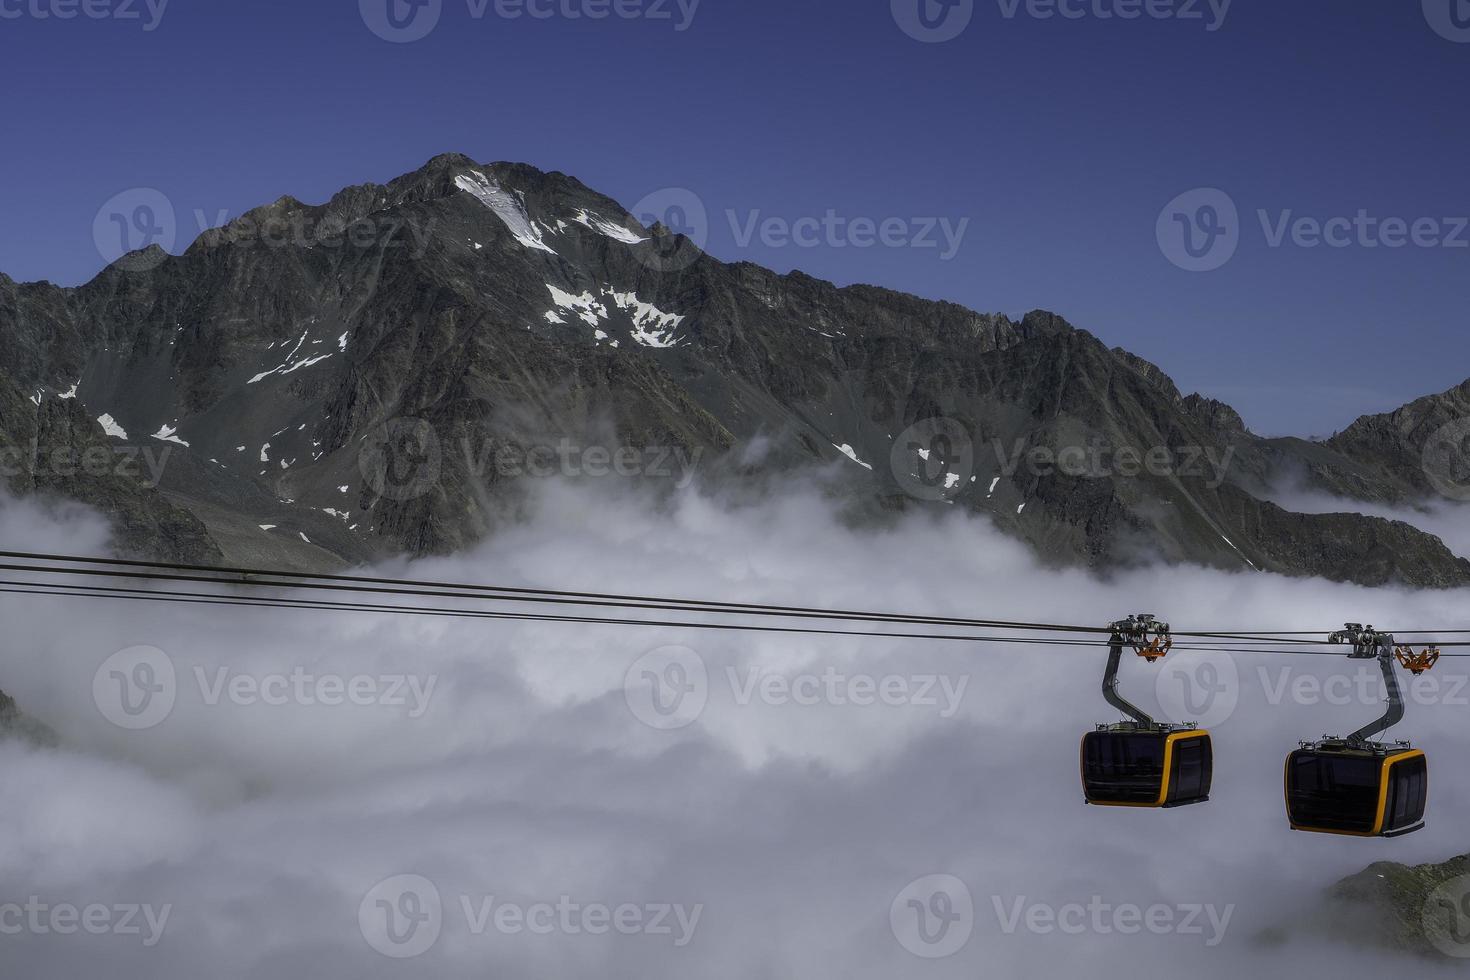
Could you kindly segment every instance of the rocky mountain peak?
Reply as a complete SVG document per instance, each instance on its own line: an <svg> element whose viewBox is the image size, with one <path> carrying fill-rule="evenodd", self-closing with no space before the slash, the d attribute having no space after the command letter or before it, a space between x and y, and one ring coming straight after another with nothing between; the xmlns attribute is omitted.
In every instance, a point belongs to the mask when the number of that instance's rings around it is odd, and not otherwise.
<svg viewBox="0 0 1470 980"><path fill-rule="evenodd" d="M175 259L154 248L137 267L122 261L79 289L0 284L0 441L168 451L158 486L69 480L42 472L11 479L23 492L63 492L98 505L119 520L128 547L268 564L316 567L456 549L495 529L497 504L516 494L516 479L475 466L462 447L519 446L598 430L622 445L675 447L712 458L749 439L780 443L771 465L837 464L852 493L916 507L958 507L986 514L1051 560L1108 566L1152 541L1151 554L1229 568L1256 568L1374 583L1449 585L1470 583L1470 566L1415 529L1348 515L1291 515L1255 496L1276 469L1297 464L1369 500L1413 493L1414 426L1391 420L1333 448L1257 441L1228 406L1195 395L1186 400L1161 368L1040 309L1016 319L869 285L847 286L707 255L660 223L647 230L620 205L563 173L445 153L395 180L346 187L320 206L286 195L207 235ZM961 428L974 459L943 474L943 493L905 494L892 448L911 426L939 415ZM364 462L364 445L404 420L438 440L437 478L412 493L389 492ZM1160 451L1180 467L1160 472L1064 472L1000 466L994 450ZM1470 388L1412 411L1429 420L1470 413ZM1198 466L1210 454L1230 464L1219 473Z"/></svg>

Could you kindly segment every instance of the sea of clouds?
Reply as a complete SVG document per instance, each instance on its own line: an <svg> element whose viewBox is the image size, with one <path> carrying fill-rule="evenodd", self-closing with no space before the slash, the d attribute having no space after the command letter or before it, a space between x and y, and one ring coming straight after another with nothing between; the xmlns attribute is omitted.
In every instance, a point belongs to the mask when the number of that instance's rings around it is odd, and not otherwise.
<svg viewBox="0 0 1470 980"><path fill-rule="evenodd" d="M1303 835L1287 828L1281 800L1281 762L1298 741L1358 727L1381 711L1376 695L1313 696L1311 684L1354 679L1361 666L1336 658L1174 652L1164 664L1125 663L1124 693L1165 716L1197 710L1214 730L1217 764L1212 801L1173 812L1084 807L1077 776L1078 738L1096 722L1115 720L1098 691L1106 649L394 616L0 595L0 687L61 737L57 749L0 741L0 961L7 976L31 978L489 977L820 978L1313 975L1363 979L1410 968L1427 977L1442 969L1292 931L1272 943L1263 934L1320 907L1323 889L1375 861L1438 862L1469 850L1470 770L1460 759L1470 727L1469 659L1446 659L1397 732L1430 752L1433 776L1428 830L1393 842ZM1175 567L1096 575L1040 567L1023 546L967 514L906 517L883 529L854 529L819 489L802 483L740 503L694 487L662 501L604 486L543 485L529 521L466 554L383 569L386 573L451 581L1097 625L1147 610L1185 630L1330 630L1346 622L1470 629L1466 592L1419 592ZM10 548L105 554L107 527L82 510L0 503L0 539ZM165 717L119 716L107 693L158 653L176 673ZM660 712L652 685L700 682L696 698Z"/></svg>

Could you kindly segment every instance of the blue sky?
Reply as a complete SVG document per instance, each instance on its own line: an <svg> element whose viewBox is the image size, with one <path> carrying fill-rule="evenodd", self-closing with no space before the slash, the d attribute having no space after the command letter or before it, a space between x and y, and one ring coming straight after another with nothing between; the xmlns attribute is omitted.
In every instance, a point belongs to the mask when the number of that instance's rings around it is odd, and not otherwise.
<svg viewBox="0 0 1470 980"><path fill-rule="evenodd" d="M1465 381L1470 197L1463 93L1470 89L1470 2L1461 0L950 0L594 0L439 0L397 10L413 41L395 44L384 0L0 0L0 77L10 95L0 178L0 269L18 280L86 281L104 265L92 232L100 208L117 193L158 188L176 209L176 251L205 225L286 194L318 202L346 184L387 180L449 150L568 172L629 206L668 187L689 188L705 208L712 253L844 282L870 282L1011 315L1042 307L1159 363L1182 384L1234 403L1260 432L1326 435L1356 418ZM888 228L888 244L870 242L863 225ZM780 234L790 227L817 232L799 245Z"/></svg>

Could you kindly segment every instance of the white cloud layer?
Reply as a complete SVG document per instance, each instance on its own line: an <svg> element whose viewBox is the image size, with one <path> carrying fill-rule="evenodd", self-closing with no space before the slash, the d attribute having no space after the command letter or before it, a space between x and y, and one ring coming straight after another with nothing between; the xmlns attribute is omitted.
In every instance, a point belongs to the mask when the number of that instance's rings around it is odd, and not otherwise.
<svg viewBox="0 0 1470 980"><path fill-rule="evenodd" d="M6 975L29 978L489 977L822 978L1304 975L1375 978L1406 962L1308 938L1267 946L1260 932L1315 905L1324 886L1377 860L1438 861L1469 850L1470 770L1462 762L1470 690L1449 691L1470 660L1446 660L1437 670L1444 687L1414 704L1397 737L1412 737L1432 758L1429 829L1396 842L1305 836L1285 827L1280 765L1298 740L1353 729L1379 711L1377 704L1271 703L1287 683L1355 672L1340 659L1170 655L1188 670L1193 656L1239 678L1234 710L1217 722L1215 799L1199 807L1164 812L1085 808L1077 781L1077 740L1094 722L1115 720L1098 693L1105 650L395 617L1 596L0 686L65 739L56 751L0 743L0 903L171 909L161 935L63 935L29 928L0 938ZM1353 619L1391 628L1470 628L1466 593L1407 592L1181 568L1125 572L1109 580L1039 568L1023 547L964 514L904 519L887 530L853 530L809 487L738 505L689 491L664 507L608 487L545 486L532 521L463 556L392 569L418 578L1098 625L1146 609L1185 629L1327 630ZM1006 932L1011 909L1096 903L1234 909L1224 935L1154 934ZM975 902L969 940L947 959L918 959L895 938L889 907L911 881L933 873L958 877ZM704 712L672 731L645 724L624 695L625 676L648 653L672 643L692 649L710 677ZM179 681L172 710L157 726L128 731L105 718L93 692L99 669L117 652L143 646L164 652ZM402 874L431 880L445 906L437 941L417 959L385 958L365 938L358 913L374 914L378 883ZM692 929L619 935L470 927L488 897L524 914L540 903L636 908L645 926L659 907L700 912ZM93 518L0 504L0 536L13 547L100 551L107 531ZM271 678L296 678L319 703L322 678L369 679L361 704L263 703ZM831 677L845 700L888 681L892 704L801 703L752 669L795 681ZM1152 710L1173 683L1155 684L1166 663L1125 665L1124 691ZM393 678L433 687L419 716L387 695ZM931 676L934 705L916 693Z"/></svg>

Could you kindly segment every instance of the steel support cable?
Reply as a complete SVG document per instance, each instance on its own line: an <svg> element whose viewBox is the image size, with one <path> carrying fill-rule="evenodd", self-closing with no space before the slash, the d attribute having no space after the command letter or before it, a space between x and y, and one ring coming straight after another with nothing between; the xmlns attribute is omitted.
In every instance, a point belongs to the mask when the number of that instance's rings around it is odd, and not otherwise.
<svg viewBox="0 0 1470 980"><path fill-rule="evenodd" d="M59 562L75 560L90 565L158 568L211 573L205 576L33 565L0 564L0 570L101 576L105 577L289 589L294 588L377 594L598 606L723 614L744 613L785 618L842 619L920 625L1030 629L1097 634L1109 634L1108 628L826 609L612 594L588 593L424 581L306 573L273 572L206 566L174 566L158 563L0 552L0 557ZM306 581L260 581L261 576L277 579L302 579ZM237 575L241 578L223 578L218 575Z"/></svg>
<svg viewBox="0 0 1470 980"><path fill-rule="evenodd" d="M1074 640L1032 637L902 633L853 630L835 630L738 624L724 622L702 623L661 620L642 620L504 612L256 596L232 596L208 593L163 592L94 585L0 581L0 593L79 598L104 598L242 607L378 613L403 615L513 621L739 631L1008 644L1060 646L1093 649L1097 643ZM1283 655L1335 655L1322 651L1292 651L1186 645L1175 648L1187 651Z"/></svg>
<svg viewBox="0 0 1470 980"><path fill-rule="evenodd" d="M913 625L1037 630L1109 635L1109 628L855 611L611 594L573 592L314 573L301 573L44 554L0 551L0 557L36 562L79 562L92 568L57 568L52 566L0 564L0 570L208 584L243 585L266 588L306 588L315 590L423 597L601 606L617 608L720 614L744 613L783 618L812 618ZM1326 641L1293 640L1256 633L1221 633L1180 633L1174 635L1248 642L1318 644ZM205 575L182 575L169 572L124 572L116 568L140 568L209 573ZM285 580L298 579L305 581L259 581L260 577ZM240 576L221 579L218 575Z"/></svg>

